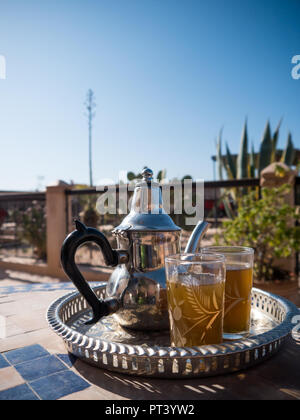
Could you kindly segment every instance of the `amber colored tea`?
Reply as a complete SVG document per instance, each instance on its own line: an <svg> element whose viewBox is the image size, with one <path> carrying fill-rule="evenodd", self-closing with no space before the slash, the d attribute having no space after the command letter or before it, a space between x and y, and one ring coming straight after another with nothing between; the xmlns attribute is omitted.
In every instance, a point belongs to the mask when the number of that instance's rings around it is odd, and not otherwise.
<svg viewBox="0 0 300 420"><path fill-rule="evenodd" d="M219 283L201 284L193 277L188 280L186 275L183 282L169 280L167 284L171 337L171 345L179 347L186 346L198 346L206 344L220 344L223 340L223 319L225 283Z"/></svg>
<svg viewBox="0 0 300 420"><path fill-rule="evenodd" d="M251 302L251 293L253 282L253 269L237 264L231 264L226 267L225 303L224 318L224 333L232 334L237 333L244 333L249 332L250 326Z"/></svg>

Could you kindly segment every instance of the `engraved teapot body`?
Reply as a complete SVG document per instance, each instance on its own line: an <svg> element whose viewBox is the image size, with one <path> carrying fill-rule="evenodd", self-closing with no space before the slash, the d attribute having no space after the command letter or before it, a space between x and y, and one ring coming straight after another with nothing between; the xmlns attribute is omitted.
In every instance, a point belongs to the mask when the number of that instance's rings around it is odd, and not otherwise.
<svg viewBox="0 0 300 420"><path fill-rule="evenodd" d="M152 170L145 169L143 173L143 180L136 185L132 202L131 212L113 232L117 239L117 249L113 250L104 235L96 229L86 227L80 222L76 220L76 230L67 237L62 247L61 259L64 270L91 307L93 311L93 318L87 323L92 324L97 322L104 316L114 313L121 326L138 330L164 330L169 328L165 267L165 257L179 253L181 249L180 242L181 230L164 211L162 203L162 197L160 185L152 181ZM94 242L100 246L107 266L115 267L107 285L105 300L99 300L78 269L75 263L75 255L77 248L86 242ZM208 228L208 223L200 221L193 232L187 245L186 252L195 252L200 240Z"/></svg>

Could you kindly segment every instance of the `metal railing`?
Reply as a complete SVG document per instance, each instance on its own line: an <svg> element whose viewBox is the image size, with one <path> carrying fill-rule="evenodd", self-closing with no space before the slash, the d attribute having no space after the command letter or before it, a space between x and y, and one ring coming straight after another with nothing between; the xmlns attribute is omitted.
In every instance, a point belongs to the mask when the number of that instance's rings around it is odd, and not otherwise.
<svg viewBox="0 0 300 420"><path fill-rule="evenodd" d="M295 182L295 205L298 206L300 205L300 177L296 177Z"/></svg>
<svg viewBox="0 0 300 420"><path fill-rule="evenodd" d="M30 219L30 211L34 208L38 211L45 214L46 193L36 192L38 193L0 193L0 259L3 260L12 262L21 260L27 263L37 259L37 255L41 255L40 253L30 240L28 232L31 228L29 224L34 227L35 221ZM45 225L41 226L35 226L37 227L46 230ZM45 242L41 245L46 249ZM23 215L27 216L26 221Z"/></svg>
<svg viewBox="0 0 300 420"><path fill-rule="evenodd" d="M11 217L14 210L25 212L35 203L41 206L45 209L46 205L46 193L42 192L30 193L0 193L0 259L5 254L23 255L23 251L30 248L25 242L21 240L19 234L23 227ZM251 190L256 189L260 192L260 179L250 179L214 181L209 181L204 183L205 195L205 218L211 222L218 227L226 215L220 204L222 201L222 194L227 190L234 188L242 188ZM108 191L108 187L102 191L92 188L73 190L66 189L66 224L68 231L73 230L72 218L80 216L84 209L84 205L88 202L96 203L97 197ZM126 215L114 215L100 216L98 227L104 228L104 232L113 243L113 239L110 235L109 227L116 227ZM300 205L300 177L297 177L295 183L295 205ZM171 217L173 217L176 224L183 228L182 220L184 219L185 215L181 218L177 215L171 213ZM1 211L3 213L8 212L3 225L1 219ZM297 255L297 269L299 273L299 255ZM117 194L120 193L118 184L116 190ZM196 192L196 183L193 183L193 188ZM130 199L132 192L128 192L128 199ZM31 255L33 255L33 247L31 247Z"/></svg>
<svg viewBox="0 0 300 420"><path fill-rule="evenodd" d="M257 188L259 198L261 195L260 178L256 178L254 179L224 180L220 181L208 181L204 183L205 197L210 196L210 200L205 198L205 217L209 221L216 227L218 227L222 221L226 218L225 211L222 212L220 203L222 202L222 193L225 190L229 190L233 188L246 189L252 189ZM67 202L67 214L71 214L68 208L71 205L72 199L84 196L95 196L99 196L108 191L108 186L101 191L97 190L96 188L92 188L76 190L66 190ZM300 177L297 177L295 183L295 205L300 205ZM118 214L115 218L111 217L110 224L112 226L117 226L124 217L124 215L120 216ZM296 256L296 273L299 274L300 264L299 253ZM175 223L181 227L180 220L177 215L169 215L174 218ZM83 209L77 208L77 214L72 214L72 217L78 217L78 213ZM117 184L115 187L117 195L119 192L119 187ZM196 183L193 183L193 190L196 191ZM109 239L114 240L111 236ZM206 206L208 203L211 206ZM105 233L108 234L107 230Z"/></svg>
<svg viewBox="0 0 300 420"><path fill-rule="evenodd" d="M260 188L260 182L258 177L253 179L228 180L216 181L208 181L204 183L205 197L208 190L220 191L221 189L242 188L252 188L256 187ZM66 193L67 197L76 197L94 195L100 195L108 191L108 187L104 187L102 191L100 191L96 188L81 189L73 190L67 190ZM217 202L220 197L213 196L213 200L215 201L214 206L217 207ZM117 194L119 194L119 189L120 191L119 185L114 186L114 187ZM196 190L196 182L193 182L193 192L197 191ZM126 189L127 184L121 187Z"/></svg>

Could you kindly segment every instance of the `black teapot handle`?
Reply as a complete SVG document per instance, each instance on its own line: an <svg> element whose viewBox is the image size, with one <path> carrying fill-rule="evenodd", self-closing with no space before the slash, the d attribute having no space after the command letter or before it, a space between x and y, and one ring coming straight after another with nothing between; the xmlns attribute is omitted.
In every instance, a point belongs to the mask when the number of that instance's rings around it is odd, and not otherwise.
<svg viewBox="0 0 300 420"><path fill-rule="evenodd" d="M94 242L101 248L106 265L113 267L119 264L119 255L117 251L112 249L111 245L103 234L96 229L88 227L76 219L76 230L69 235L65 240L62 246L61 253L61 260L62 266L66 274L74 284L78 290L83 296L91 307L93 311L93 318L85 324L89 325L94 324L97 322L103 317L115 312L120 308L120 302L116 299L107 299L100 301L79 270L75 262L75 255L78 247L87 242Z"/></svg>

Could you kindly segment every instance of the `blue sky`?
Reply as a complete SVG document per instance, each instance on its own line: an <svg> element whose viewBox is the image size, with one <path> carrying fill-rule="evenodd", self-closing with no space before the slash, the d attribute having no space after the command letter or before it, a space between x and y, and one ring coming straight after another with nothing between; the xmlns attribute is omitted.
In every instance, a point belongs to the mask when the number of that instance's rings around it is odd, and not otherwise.
<svg viewBox="0 0 300 420"><path fill-rule="evenodd" d="M84 102L87 89L92 88L96 94L97 113L94 125L94 180L109 178L116 180L120 170L139 171L145 164L157 171L165 167L169 177L181 177L186 174L209 180L213 178L213 166L210 158L215 152L215 140L221 127L224 126L224 140L228 141L232 152L238 151L244 118L248 117L250 138L258 148L266 121L269 117L273 129L284 116L279 144L283 147L290 129L295 145L300 147L300 80L293 80L291 75L293 55L300 54L300 1L294 0L223 0L1 0L0 27L0 54L7 58L7 80L0 80L0 143L1 147L0 190L16 190L35 189L39 183L37 176L43 176L45 185L57 179L85 183L89 181L87 121L84 116Z"/></svg>

